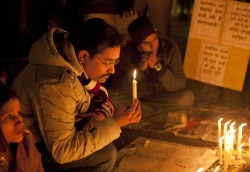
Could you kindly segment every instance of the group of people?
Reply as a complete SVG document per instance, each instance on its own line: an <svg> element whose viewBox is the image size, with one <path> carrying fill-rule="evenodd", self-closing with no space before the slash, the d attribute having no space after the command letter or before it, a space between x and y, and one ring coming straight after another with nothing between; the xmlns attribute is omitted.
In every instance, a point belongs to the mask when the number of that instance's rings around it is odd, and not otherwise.
<svg viewBox="0 0 250 172"><path fill-rule="evenodd" d="M131 124L139 123L143 114L140 104L144 102L155 107L173 111L188 108L192 106L194 99L193 93L186 88L186 79L183 67L181 54L177 44L167 39L159 37L152 22L146 17L138 17L127 27L131 39L127 42L114 26L99 18L92 18L88 20L74 33L69 33L61 28L53 27L41 36L32 46L29 53L29 63L13 81L13 85L9 88L4 84L0 84L0 109L1 145L0 156L7 156L7 161L0 160L0 168L9 169L4 171L16 171L12 168L22 169L18 171L96 171L105 172L112 171L116 161L117 151L112 142L120 136L122 127ZM128 103L118 107L115 99L104 86L105 81L112 75L112 90L131 97L132 79L131 71L136 68L138 72L138 99L132 102L132 97ZM16 146L12 147L13 142Z"/></svg>

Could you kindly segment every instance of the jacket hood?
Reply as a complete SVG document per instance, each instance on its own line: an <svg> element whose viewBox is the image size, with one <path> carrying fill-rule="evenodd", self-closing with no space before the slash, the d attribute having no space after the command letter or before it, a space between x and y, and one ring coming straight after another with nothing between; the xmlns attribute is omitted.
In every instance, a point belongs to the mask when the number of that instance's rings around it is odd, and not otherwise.
<svg viewBox="0 0 250 172"><path fill-rule="evenodd" d="M69 68L76 73L77 76L80 76L83 72L83 68L78 61L75 52L73 45L69 42L69 43L65 48L64 52L65 51L69 57L67 57L69 62L68 62L61 56L57 50L53 40L53 37L54 33L60 33L64 34L65 39L69 34L68 32L62 29L53 27L49 31L42 35L40 39L33 44L30 50L29 55L29 62L33 64L43 65L58 66Z"/></svg>

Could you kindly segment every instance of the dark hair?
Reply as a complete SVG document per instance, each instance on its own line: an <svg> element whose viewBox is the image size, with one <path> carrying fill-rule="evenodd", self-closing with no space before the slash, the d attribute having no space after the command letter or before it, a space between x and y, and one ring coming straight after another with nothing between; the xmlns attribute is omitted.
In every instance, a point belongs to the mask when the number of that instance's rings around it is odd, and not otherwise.
<svg viewBox="0 0 250 172"><path fill-rule="evenodd" d="M18 98L18 97L14 91L9 87L5 84L0 82L0 108L9 100L12 98Z"/></svg>
<svg viewBox="0 0 250 172"><path fill-rule="evenodd" d="M135 14L135 0L119 0L118 3L118 10L121 17L123 17L124 14L133 15Z"/></svg>
<svg viewBox="0 0 250 172"><path fill-rule="evenodd" d="M139 17L130 23L128 27L128 32L130 36L131 40L131 43L136 47L138 47L142 42L145 38L151 34L156 33L156 31L152 23L148 17L142 16L140 17Z"/></svg>
<svg viewBox="0 0 250 172"><path fill-rule="evenodd" d="M111 48L124 45L125 41L121 34L118 32L117 28L109 24L102 19L98 18L93 18L88 20L87 20L80 29L76 31L75 35L70 35L69 40L73 43L76 53L77 53L81 50L87 50L91 56L95 54L97 54L101 52L105 49L110 47Z"/></svg>

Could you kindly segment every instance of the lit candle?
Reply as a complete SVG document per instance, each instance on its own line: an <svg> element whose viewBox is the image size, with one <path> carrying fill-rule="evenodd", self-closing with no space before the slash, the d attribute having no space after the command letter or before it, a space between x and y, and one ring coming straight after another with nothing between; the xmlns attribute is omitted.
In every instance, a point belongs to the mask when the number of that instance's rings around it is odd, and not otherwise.
<svg viewBox="0 0 250 172"><path fill-rule="evenodd" d="M249 146L248 144L249 150L249 154L250 152L250 136L249 139Z"/></svg>
<svg viewBox="0 0 250 172"><path fill-rule="evenodd" d="M242 135L242 128L248 124L246 123L242 124L241 124L238 129L238 138L237 147L239 147L241 143Z"/></svg>
<svg viewBox="0 0 250 172"><path fill-rule="evenodd" d="M229 151L229 147L227 147L225 148L224 161L224 171L227 171L228 165Z"/></svg>
<svg viewBox="0 0 250 172"><path fill-rule="evenodd" d="M134 78L132 82L132 90L133 92L132 91L133 103L136 98L137 100L137 87L136 74L136 70L134 70L134 75L133 73Z"/></svg>
<svg viewBox="0 0 250 172"><path fill-rule="evenodd" d="M233 122L230 126L230 132L231 134L234 130L234 126L235 122Z"/></svg>
<svg viewBox="0 0 250 172"><path fill-rule="evenodd" d="M228 145L230 146L229 153L230 153L229 156L229 162L228 162L230 166L231 162L231 161L234 157L233 158L234 144L234 136L235 138L234 134L236 130L231 131L230 129L230 134L229 139L228 143L229 141Z"/></svg>
<svg viewBox="0 0 250 172"><path fill-rule="evenodd" d="M234 145L235 135L234 133L237 131L233 129L232 131L230 128L229 135L229 143L228 143L232 148L233 149L234 149Z"/></svg>
<svg viewBox="0 0 250 172"><path fill-rule="evenodd" d="M227 121L224 125L224 136L227 132L227 126L230 122L232 120Z"/></svg>
<svg viewBox="0 0 250 172"><path fill-rule="evenodd" d="M225 154L225 148L227 147L228 141L228 137L227 126L230 122L232 120L227 121L224 125L224 137L225 135L224 142L224 156Z"/></svg>
<svg viewBox="0 0 250 172"><path fill-rule="evenodd" d="M201 167L197 170L197 172L201 172L205 169L202 167Z"/></svg>
<svg viewBox="0 0 250 172"><path fill-rule="evenodd" d="M241 154L243 145L244 145L244 143L242 144L238 147L238 159L241 159L242 158Z"/></svg>
<svg viewBox="0 0 250 172"><path fill-rule="evenodd" d="M220 140L221 136L221 122L223 119L224 118L220 118L218 121L218 137Z"/></svg>
<svg viewBox="0 0 250 172"><path fill-rule="evenodd" d="M219 169L220 167L221 166L217 166L214 171L214 172L218 172Z"/></svg>
<svg viewBox="0 0 250 172"><path fill-rule="evenodd" d="M222 141L224 138L224 136L220 138L219 141L219 163L221 166L222 162Z"/></svg>

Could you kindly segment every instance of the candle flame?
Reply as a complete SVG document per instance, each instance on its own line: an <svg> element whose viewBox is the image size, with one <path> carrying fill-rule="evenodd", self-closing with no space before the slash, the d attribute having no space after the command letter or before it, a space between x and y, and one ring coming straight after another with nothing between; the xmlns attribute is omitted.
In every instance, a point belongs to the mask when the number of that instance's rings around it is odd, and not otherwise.
<svg viewBox="0 0 250 172"><path fill-rule="evenodd" d="M220 166L217 166L214 171L215 172L217 172L219 170Z"/></svg>
<svg viewBox="0 0 250 172"><path fill-rule="evenodd" d="M245 124L241 124L240 127L243 127L247 125L247 123L243 123Z"/></svg>
<svg viewBox="0 0 250 172"><path fill-rule="evenodd" d="M223 119L224 118L220 118L218 122L221 122Z"/></svg>
<svg viewBox="0 0 250 172"><path fill-rule="evenodd" d="M201 172L205 169L202 167L201 167L197 170L197 172Z"/></svg>
<svg viewBox="0 0 250 172"><path fill-rule="evenodd" d="M136 70L135 68L133 75L134 79L136 79Z"/></svg>
<svg viewBox="0 0 250 172"><path fill-rule="evenodd" d="M219 170L220 166L217 166L214 171L215 172L217 172Z"/></svg>
<svg viewBox="0 0 250 172"><path fill-rule="evenodd" d="M230 120L228 121L224 124L226 126L232 121Z"/></svg>
<svg viewBox="0 0 250 172"><path fill-rule="evenodd" d="M231 127L233 127L235 123L234 121L230 126Z"/></svg>
<svg viewBox="0 0 250 172"><path fill-rule="evenodd" d="M243 143L239 146L239 150L240 148L241 150L244 145L244 143Z"/></svg>

